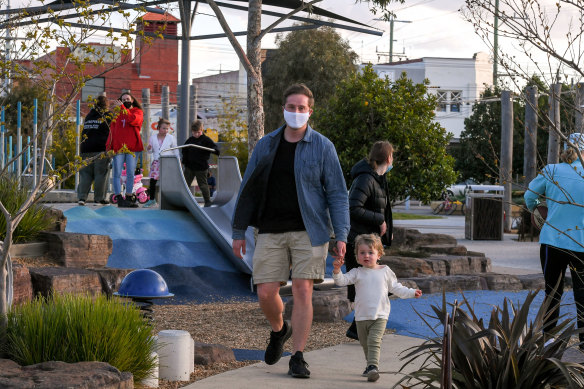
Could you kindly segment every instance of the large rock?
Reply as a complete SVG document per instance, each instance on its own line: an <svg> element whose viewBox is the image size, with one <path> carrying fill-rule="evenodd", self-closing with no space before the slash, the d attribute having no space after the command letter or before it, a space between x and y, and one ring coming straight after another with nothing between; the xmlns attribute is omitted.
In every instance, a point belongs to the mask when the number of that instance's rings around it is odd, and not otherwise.
<svg viewBox="0 0 584 389"><path fill-rule="evenodd" d="M392 241L392 247L410 248L415 250L423 246L440 245L444 245L452 247L457 246L457 242L455 238L449 235L444 234L424 233L420 233L419 230L394 227L393 232L394 238Z"/></svg>
<svg viewBox="0 0 584 389"><path fill-rule="evenodd" d="M430 265L423 259L413 257L393 256L384 256L380 258L379 263L389 266L398 278L415 277L426 275L431 275L435 273Z"/></svg>
<svg viewBox="0 0 584 389"><path fill-rule="evenodd" d="M54 220L53 224L46 231L56 231L65 232L67 220L62 210L52 207L42 205L47 210L47 214Z"/></svg>
<svg viewBox="0 0 584 389"><path fill-rule="evenodd" d="M5 359L0 359L0 388L7 389L119 389L130 389L134 388L132 374L128 372L121 372L113 366L103 362L88 362L70 363L51 361L22 367L13 361Z"/></svg>
<svg viewBox="0 0 584 389"><path fill-rule="evenodd" d="M491 272L491 262L490 258L486 258L484 254L478 253L480 255L470 255L471 252L469 252L468 260L469 266L469 271L472 275L472 273L482 273Z"/></svg>
<svg viewBox="0 0 584 389"><path fill-rule="evenodd" d="M225 346L217 344L210 344L198 342L195 342L195 356L194 363L200 365L208 365L219 362L223 363L227 363L235 361L235 356L233 350Z"/></svg>
<svg viewBox="0 0 584 389"><path fill-rule="evenodd" d="M98 274L101 282L102 287L102 291L110 298L113 294L113 293L118 291L121 283L125 276L133 270L132 269L101 268L103 269L91 269Z"/></svg>
<svg viewBox="0 0 584 389"><path fill-rule="evenodd" d="M479 290L486 289L486 286L480 276L470 275L458 275L456 276L434 276L409 278L408 280L416 283L419 289L421 289L425 294L434 293L441 293L442 291L451 292L457 292L461 290Z"/></svg>
<svg viewBox="0 0 584 389"><path fill-rule="evenodd" d="M29 268L31 276L34 294L40 294L44 296L48 296L53 293L88 293L92 295L98 294L102 292L102 287L99 275L96 272L84 269L79 269L55 267L47 267L43 268Z"/></svg>
<svg viewBox="0 0 584 389"><path fill-rule="evenodd" d="M539 274L519 275L516 276L522 284L522 289L536 290L538 289L545 290L545 281L542 273L537 273Z"/></svg>
<svg viewBox="0 0 584 389"><path fill-rule="evenodd" d="M489 274L485 274L481 276L485 279L489 290L521 290L523 285L521 281L516 277L518 276L503 274L491 273Z"/></svg>
<svg viewBox="0 0 584 389"><path fill-rule="evenodd" d="M31 301L33 296L33 292L31 278L29 271L29 269L19 264L13 264L12 273L13 271L13 304L17 305L20 304Z"/></svg>
<svg viewBox="0 0 584 389"><path fill-rule="evenodd" d="M346 288L333 288L333 289L322 291L314 291L312 299L313 307L313 320L319 322L331 322L341 320L352 311L349 301L346 296ZM291 318L294 301L294 297L290 297L285 305L284 317L287 319Z"/></svg>
<svg viewBox="0 0 584 389"><path fill-rule="evenodd" d="M106 266L109 257L112 252L113 246L111 238L105 235L99 235L75 233L55 232L45 232L40 235L40 238L48 243L48 255L53 258L61 262L65 267L88 268L102 268Z"/></svg>

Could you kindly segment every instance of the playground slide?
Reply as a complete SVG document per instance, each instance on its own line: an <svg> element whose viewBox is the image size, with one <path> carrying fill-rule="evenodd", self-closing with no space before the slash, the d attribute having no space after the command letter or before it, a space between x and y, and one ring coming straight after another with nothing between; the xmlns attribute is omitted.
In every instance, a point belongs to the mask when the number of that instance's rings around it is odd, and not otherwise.
<svg viewBox="0 0 584 389"><path fill-rule="evenodd" d="M202 226L221 251L234 265L238 269L247 274L252 274L252 260L255 244L253 231L250 227L246 232L246 254L242 260L233 255L231 232L231 221L241 181L237 159L233 157L218 157L217 192L213 199L213 205L209 207L203 207L199 205L186 182L184 178L179 157L172 155L160 155L161 172L159 184L160 196L160 207L164 210L170 210L187 209L198 223Z"/></svg>

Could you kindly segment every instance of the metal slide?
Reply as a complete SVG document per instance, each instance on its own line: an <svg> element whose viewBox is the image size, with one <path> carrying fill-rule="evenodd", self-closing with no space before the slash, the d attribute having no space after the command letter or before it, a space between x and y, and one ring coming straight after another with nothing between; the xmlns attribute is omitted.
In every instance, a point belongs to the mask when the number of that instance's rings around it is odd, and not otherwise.
<svg viewBox="0 0 584 389"><path fill-rule="evenodd" d="M233 255L231 232L232 234L231 222L234 209L242 179L239 171L238 162L235 157L218 157L217 191L212 201L213 205L209 207L203 207L199 205L186 182L183 173L179 157L172 155L160 155L160 179L158 183L160 192L160 209L167 210L187 209L195 219L205 230L224 254L234 265L238 269L247 274L252 274L252 259L255 246L254 233L250 227L246 232L246 254L242 260ZM213 262L213 257L208 259Z"/></svg>

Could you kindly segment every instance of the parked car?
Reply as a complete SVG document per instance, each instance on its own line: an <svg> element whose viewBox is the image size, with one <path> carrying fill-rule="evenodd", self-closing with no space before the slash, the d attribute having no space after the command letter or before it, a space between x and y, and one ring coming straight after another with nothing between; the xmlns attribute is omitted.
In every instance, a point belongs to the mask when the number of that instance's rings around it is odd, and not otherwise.
<svg viewBox="0 0 584 389"><path fill-rule="evenodd" d="M469 185L478 185L478 184L475 180L471 179L467 179L462 182L452 185L445 190L446 193L449 197L464 196L467 189Z"/></svg>

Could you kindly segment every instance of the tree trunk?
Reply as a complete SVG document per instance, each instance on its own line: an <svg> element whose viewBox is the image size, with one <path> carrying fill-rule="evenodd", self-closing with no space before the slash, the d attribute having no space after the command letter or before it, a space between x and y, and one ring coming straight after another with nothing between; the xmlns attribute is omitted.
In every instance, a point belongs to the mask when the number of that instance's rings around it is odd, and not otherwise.
<svg viewBox="0 0 584 389"><path fill-rule="evenodd" d="M258 38L261 33L261 16L262 0L249 0L248 21L247 48L247 57L251 65L255 71L255 74L247 73L247 96L248 118L248 147L250 157L256 144L264 136L264 120L263 97L263 84L261 76L261 42Z"/></svg>
<svg viewBox="0 0 584 389"><path fill-rule="evenodd" d="M8 280L7 261L4 266L0 266L0 331L6 327L7 321L8 302L7 300Z"/></svg>

